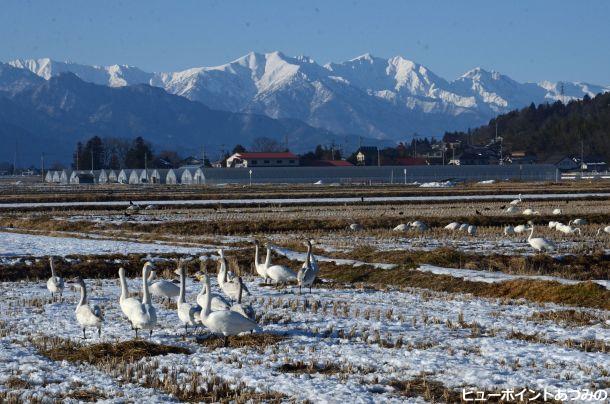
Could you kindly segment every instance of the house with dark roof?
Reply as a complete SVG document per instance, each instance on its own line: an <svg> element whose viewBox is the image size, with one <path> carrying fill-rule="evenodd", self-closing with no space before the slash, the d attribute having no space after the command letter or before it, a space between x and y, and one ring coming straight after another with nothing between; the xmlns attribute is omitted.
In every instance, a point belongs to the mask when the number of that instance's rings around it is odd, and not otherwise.
<svg viewBox="0 0 610 404"><path fill-rule="evenodd" d="M356 155L356 161L358 165L366 165L364 166L378 165L378 148L375 146L362 146L357 150Z"/></svg>
<svg viewBox="0 0 610 404"><path fill-rule="evenodd" d="M245 152L241 153L235 153L226 159L226 167L288 167L299 166L299 157L291 152Z"/></svg>
<svg viewBox="0 0 610 404"><path fill-rule="evenodd" d="M353 166L353 164L345 160L312 160L306 163L307 166L324 167L344 167Z"/></svg>

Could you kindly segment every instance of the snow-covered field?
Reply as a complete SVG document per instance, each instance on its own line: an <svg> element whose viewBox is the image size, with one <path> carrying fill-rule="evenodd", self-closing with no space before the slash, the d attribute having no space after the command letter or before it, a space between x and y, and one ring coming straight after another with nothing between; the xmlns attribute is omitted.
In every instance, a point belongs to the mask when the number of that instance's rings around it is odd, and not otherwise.
<svg viewBox="0 0 610 404"><path fill-rule="evenodd" d="M190 355L175 354L141 360L143 364L158 360L159 366L178 369L178 379L185 382L191 373L215 374L230 382L243 382L250 388L260 391L276 391L298 400L308 399L314 402L339 402L350 400L355 402L404 401L388 384L391 380L408 380L425 372L429 378L452 388L471 387L492 392L506 388L559 389L598 388L609 383L610 355L600 352L584 352L575 346L568 348L565 341L595 340L610 344L610 323L605 312L582 309L600 320L588 326L569 326L530 318L536 312L566 309L555 305L509 304L500 301L476 299L466 296L437 294L418 290L392 291L314 289L312 294L299 296L291 292L259 287L257 282L249 278L247 284L253 295L252 302L263 324L263 333L285 334L288 338L273 345L256 348L221 348L212 350L195 342L193 335L182 341L183 330L175 312L157 304L160 325L151 338L154 342L186 346L192 351ZM139 402L143 396L150 402L166 401L170 398L161 391L146 389L136 383L124 384L91 366L49 361L28 344L28 336L43 335L79 339L81 332L73 316L77 297L74 291L67 291L64 303L33 303L39 299L48 299L45 282L9 282L0 284L0 320L13 328L8 335L0 339L0 387L11 376L20 378L28 383L22 395L52 396L68 389L71 383L79 381L95 386L107 397L121 397ZM117 279L89 280L91 301L102 306L104 313L103 341L115 342L132 338L132 333L119 308ZM278 371L280 365L299 362L335 365L340 369L334 374L295 374ZM510 337L516 333L537 335L542 344ZM200 284L188 283L188 300L192 302L200 288ZM139 289L140 280L130 280L130 290ZM98 342L92 330L90 343Z"/></svg>

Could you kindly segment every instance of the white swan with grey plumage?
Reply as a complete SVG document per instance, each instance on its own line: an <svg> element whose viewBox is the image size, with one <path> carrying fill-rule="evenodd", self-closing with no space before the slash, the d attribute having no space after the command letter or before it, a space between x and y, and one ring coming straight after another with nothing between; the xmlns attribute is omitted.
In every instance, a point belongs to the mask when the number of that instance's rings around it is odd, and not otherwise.
<svg viewBox="0 0 610 404"><path fill-rule="evenodd" d="M156 277L156 270L152 269L150 275L148 279L149 285L149 290L151 295L164 299L170 300L175 297L179 296L180 290L179 286L170 281L163 279L158 280L154 282L153 281Z"/></svg>
<svg viewBox="0 0 610 404"><path fill-rule="evenodd" d="M231 306L230 310L237 312L250 319L255 321L255 313L253 307L249 304L242 302L242 298L244 286L242 278L238 277L237 279L240 286L239 291L238 300L237 298L237 303Z"/></svg>
<svg viewBox="0 0 610 404"><path fill-rule="evenodd" d="M59 298L60 302L62 301L64 286L64 278L57 276L55 271L53 257L50 257L49 260L51 271L51 276L47 282L47 288L51 293L52 299L54 300L56 294L59 294Z"/></svg>
<svg viewBox="0 0 610 404"><path fill-rule="evenodd" d="M281 265L272 265L266 269L267 276L275 282L276 286L280 284L285 284L291 282L295 282L297 279L297 274L291 269L285 266ZM267 250L270 255L270 248L267 244Z"/></svg>
<svg viewBox="0 0 610 404"><path fill-rule="evenodd" d="M177 313L179 319L184 325L186 335L188 332L188 326L196 326L201 324L201 306L197 304L191 304L186 302L186 270L183 259L178 263L178 269L180 280L180 290L177 302Z"/></svg>
<svg viewBox="0 0 610 404"><path fill-rule="evenodd" d="M557 249L556 245L551 241L545 238L541 237L533 238L534 227L533 223L530 227L530 234L528 238L528 242L533 248L539 252L543 251L552 251Z"/></svg>
<svg viewBox="0 0 610 404"><path fill-rule="evenodd" d="M299 270L297 274L297 280L299 288L299 293L301 293L302 287L309 287L311 294L311 288L315 280L317 273L316 269L312 265L312 248L311 241L307 239L307 254L306 259L303 265Z"/></svg>
<svg viewBox="0 0 610 404"><path fill-rule="evenodd" d="M74 282L80 287L80 299L75 311L77 321L82 328L83 334L83 339L86 339L86 327L93 327L98 329L98 338L101 337L101 326L103 319L102 311L98 305L94 305L92 306L88 303L86 287L84 280L79 275Z"/></svg>
<svg viewBox="0 0 610 404"><path fill-rule="evenodd" d="M204 274L204 283L208 291L205 295L205 303L200 314L202 324L208 328L212 333L224 336L224 346L228 346L228 337L251 331L260 330L259 325L255 322L241 314L235 311L230 310L214 311L211 310L211 288L208 274Z"/></svg>
<svg viewBox="0 0 610 404"><path fill-rule="evenodd" d="M267 250L266 258L264 262L259 262L259 250L260 246L258 240L255 240L255 269L258 275L263 278L265 284L267 283L268 277L266 273L266 269L270 264L270 250Z"/></svg>
<svg viewBox="0 0 610 404"><path fill-rule="evenodd" d="M121 308L131 324L132 328L135 332L136 338L138 337L138 330L147 329L150 331L150 336L152 336L152 329L156 326L157 320L156 311L151 303L151 299L148 287L148 278L152 264L149 262L145 262L142 272L142 281L143 297L141 302L139 299L127 297L128 293L123 267L118 271L121 278L122 289L121 294Z"/></svg>
<svg viewBox="0 0 610 404"><path fill-rule="evenodd" d="M240 286L238 283L236 278L230 279L228 275L227 262L222 249L218 250L220 256L219 261L220 264L217 277L219 286L224 293L232 300L235 301L238 299ZM244 295L250 295L249 290L244 286L242 286Z"/></svg>

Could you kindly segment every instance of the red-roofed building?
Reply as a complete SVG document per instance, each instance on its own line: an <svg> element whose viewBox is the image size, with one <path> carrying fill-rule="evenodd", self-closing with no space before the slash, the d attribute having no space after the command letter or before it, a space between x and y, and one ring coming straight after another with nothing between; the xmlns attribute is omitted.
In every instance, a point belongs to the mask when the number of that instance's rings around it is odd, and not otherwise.
<svg viewBox="0 0 610 404"><path fill-rule="evenodd" d="M236 153L226 159L226 167L282 167L299 166L299 160L298 156L290 152L244 152L242 153Z"/></svg>
<svg viewBox="0 0 610 404"><path fill-rule="evenodd" d="M306 163L303 163L309 166L326 167L339 167L352 166L354 165L349 162L344 160L313 160Z"/></svg>

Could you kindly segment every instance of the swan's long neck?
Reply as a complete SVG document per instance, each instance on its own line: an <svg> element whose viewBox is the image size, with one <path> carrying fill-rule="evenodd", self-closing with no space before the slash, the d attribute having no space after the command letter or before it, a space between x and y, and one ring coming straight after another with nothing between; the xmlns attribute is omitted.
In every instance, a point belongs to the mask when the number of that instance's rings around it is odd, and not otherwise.
<svg viewBox="0 0 610 404"><path fill-rule="evenodd" d="M124 275L121 271L119 274L119 275L121 287L121 293L120 300L122 301L127 298L129 294L128 289L127 283Z"/></svg>
<svg viewBox="0 0 610 404"><path fill-rule="evenodd" d="M52 274L52 277L56 278L56 271L55 273L54 263L52 258L50 258L50 266Z"/></svg>
<svg viewBox="0 0 610 404"><path fill-rule="evenodd" d="M142 282L143 294L142 303L145 304L149 304L150 302L150 298L148 286L148 278L147 280L149 268L146 265L143 270Z"/></svg>
<svg viewBox="0 0 610 404"><path fill-rule="evenodd" d="M204 319L208 317L208 316L211 312L211 294L210 289L211 291L209 278L206 274L204 281L204 285L206 289L206 291L204 301L204 307L202 307L201 317Z"/></svg>
<svg viewBox="0 0 610 404"><path fill-rule="evenodd" d="M240 276L238 279L239 283L238 294L238 298L237 303L240 304L242 303L242 295L243 291L242 280Z"/></svg>
<svg viewBox="0 0 610 404"><path fill-rule="evenodd" d="M255 266L259 267L257 266L261 265L259 263L259 245L257 244L255 244Z"/></svg>
<svg viewBox="0 0 610 404"><path fill-rule="evenodd" d="M533 235L534 227L533 224L530 228L530 234L528 238L528 240L532 240L531 239Z"/></svg>
<svg viewBox="0 0 610 404"><path fill-rule="evenodd" d="M310 267L311 265L311 248L312 250L311 244L308 243L307 251L306 262L307 266Z"/></svg>
<svg viewBox="0 0 610 404"><path fill-rule="evenodd" d="M179 304L184 303L186 303L185 294L185 270L184 268L180 268L180 289L178 302Z"/></svg>
<svg viewBox="0 0 610 404"><path fill-rule="evenodd" d="M79 307L86 304L87 300L87 296L86 287L83 281L80 283L81 295L80 300L77 307Z"/></svg>
<svg viewBox="0 0 610 404"><path fill-rule="evenodd" d="M221 259L223 271L223 282L228 282L228 275L227 264L226 260L223 255L223 257Z"/></svg>
<svg viewBox="0 0 610 404"><path fill-rule="evenodd" d="M269 267L271 263L271 251L270 247L267 247L265 263L266 268L267 267Z"/></svg>
<svg viewBox="0 0 610 404"><path fill-rule="evenodd" d="M150 270L150 273L148 277L148 282L152 282L155 279L156 275L156 271L152 270L151 272Z"/></svg>

